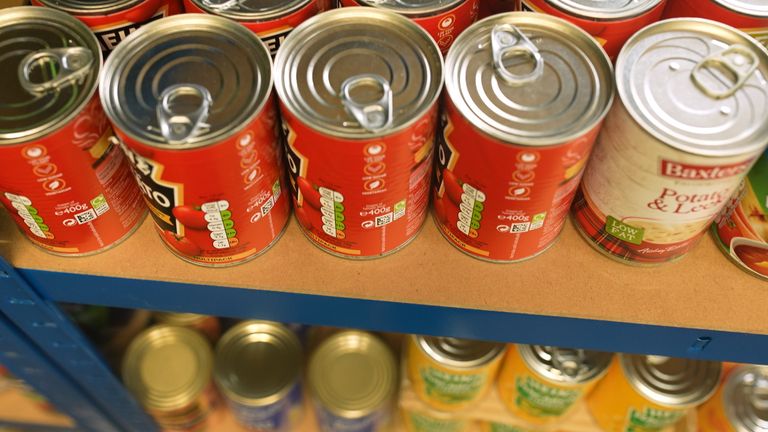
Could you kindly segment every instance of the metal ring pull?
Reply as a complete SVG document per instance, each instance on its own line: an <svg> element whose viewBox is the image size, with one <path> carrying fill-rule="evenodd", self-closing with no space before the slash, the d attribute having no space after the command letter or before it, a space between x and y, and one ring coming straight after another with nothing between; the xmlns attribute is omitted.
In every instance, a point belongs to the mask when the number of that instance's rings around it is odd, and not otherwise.
<svg viewBox="0 0 768 432"><path fill-rule="evenodd" d="M208 130L211 125L205 124L213 101L209 91L205 87L195 84L177 84L166 88L162 93L157 108L157 117L161 134L171 144L185 144L192 138ZM178 106L174 106L178 99L183 98L194 98L199 105L191 110L187 109L182 112L178 112ZM184 103L184 107L190 107L190 103Z"/></svg>
<svg viewBox="0 0 768 432"><path fill-rule="evenodd" d="M747 379L751 381L747 387L743 390L747 393L747 399L753 407L761 411L768 410L768 369L762 367L758 372L750 373Z"/></svg>
<svg viewBox="0 0 768 432"><path fill-rule="evenodd" d="M724 50L709 56L705 58L695 66L691 74L691 78L694 83L704 94L715 99L723 99L731 96L741 89L758 67L759 61L756 55L748 48L739 44L734 44ZM702 79L703 70L709 68L718 68L732 75L735 79L733 85L722 91L707 86ZM717 81L723 81L721 78Z"/></svg>
<svg viewBox="0 0 768 432"><path fill-rule="evenodd" d="M82 81L90 74L95 55L88 49L83 47L69 47L63 48L45 49L33 52L24 57L18 67L18 77L21 85L24 89L33 94L39 94L62 88ZM35 68L42 68L47 65L52 67L51 78L42 82L33 82L31 76Z"/></svg>
<svg viewBox="0 0 768 432"><path fill-rule="evenodd" d="M240 7L244 0L202 0L202 4L214 10L228 10L237 8L241 8Z"/></svg>
<svg viewBox="0 0 768 432"><path fill-rule="evenodd" d="M543 58L535 44L515 26L511 24L501 24L496 26L492 29L491 38L491 46L495 71L497 76L507 83L514 86L519 86L530 83L537 80L543 75L544 67L544 62ZM530 59L533 63L533 70L526 74L517 74L510 72L504 64L505 58L524 56Z"/></svg>
<svg viewBox="0 0 768 432"><path fill-rule="evenodd" d="M575 378L582 372L585 367L586 354L583 349L572 349L558 348L552 347L552 364L566 376L570 378Z"/></svg>
<svg viewBox="0 0 768 432"><path fill-rule="evenodd" d="M341 87L341 100L346 109L358 122L362 127L372 132L376 132L390 128L393 121L393 94L389 82L379 75L373 74L362 74L351 77L344 81ZM363 89L368 88L383 95L380 98L372 101L361 100L356 100L352 95L352 91L356 89Z"/></svg>

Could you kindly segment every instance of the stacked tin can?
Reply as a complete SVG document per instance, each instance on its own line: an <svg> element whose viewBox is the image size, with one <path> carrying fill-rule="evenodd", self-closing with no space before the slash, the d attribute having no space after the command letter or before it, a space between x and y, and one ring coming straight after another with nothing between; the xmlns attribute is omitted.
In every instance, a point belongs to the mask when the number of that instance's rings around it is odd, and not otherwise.
<svg viewBox="0 0 768 432"><path fill-rule="evenodd" d="M768 369L764 366L744 365L738 367L728 375L723 383L712 398L698 409L698 426L700 431L727 432L765 432L768 428Z"/></svg>

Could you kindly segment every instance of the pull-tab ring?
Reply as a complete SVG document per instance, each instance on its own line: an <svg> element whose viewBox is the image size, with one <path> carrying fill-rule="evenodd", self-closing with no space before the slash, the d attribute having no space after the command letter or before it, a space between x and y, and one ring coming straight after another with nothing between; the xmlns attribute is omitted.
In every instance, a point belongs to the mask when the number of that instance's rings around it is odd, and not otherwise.
<svg viewBox="0 0 768 432"><path fill-rule="evenodd" d="M208 130L209 125L205 123L209 114L212 98L209 91L205 87L195 84L177 84L167 88L162 92L157 108L157 117L161 133L169 144L184 144L190 139ZM182 97L195 100L199 105L193 109L188 109L191 103L184 103L186 108L183 112L179 112L178 107L173 105Z"/></svg>
<svg viewBox="0 0 768 432"><path fill-rule="evenodd" d="M227 10L235 8L240 6L243 1L244 0L202 0L202 4L214 10Z"/></svg>
<svg viewBox="0 0 768 432"><path fill-rule="evenodd" d="M768 409L768 369L760 369L759 371L751 375L751 384L744 389L747 394L747 399L752 406L759 410L764 411Z"/></svg>
<svg viewBox="0 0 768 432"><path fill-rule="evenodd" d="M574 349L553 348L552 353L552 364L565 375L570 378L576 378L581 372L583 368L586 356L584 350L580 349L572 350Z"/></svg>
<svg viewBox="0 0 768 432"><path fill-rule="evenodd" d="M341 87L341 100L346 109L358 122L362 127L372 132L378 132L391 127L393 120L393 96L391 88L388 82L381 76L374 74L362 74L351 77L344 81ZM381 98L370 101L366 100L358 100L351 94L356 89L360 90L366 88L381 94Z"/></svg>
<svg viewBox="0 0 768 432"><path fill-rule="evenodd" d="M691 74L691 78L698 89L708 96L717 99L721 99L729 97L736 93L742 87L755 71L759 64L759 60L755 54L748 48L739 44L734 44L724 50L709 56L705 58L695 66ZM734 79L734 84L723 91L717 90L707 86L701 79L702 71L707 68L718 68L732 75Z"/></svg>
<svg viewBox="0 0 768 432"><path fill-rule="evenodd" d="M30 93L39 94L62 88L81 81L90 74L95 55L88 49L83 47L67 47L61 48L45 49L33 52L24 57L19 65L18 76L21 86ZM33 82L31 78L34 68L43 68L47 65L52 66L57 72L52 73L52 78L42 82Z"/></svg>
<svg viewBox="0 0 768 432"><path fill-rule="evenodd" d="M496 26L492 29L491 38L491 46L495 71L497 76L507 83L514 86L520 86L534 81L538 79L543 75L544 67L544 60L535 44L515 26L511 24L501 24ZM517 74L510 72L504 64L505 59L519 56L525 56L533 62L533 70L526 74Z"/></svg>

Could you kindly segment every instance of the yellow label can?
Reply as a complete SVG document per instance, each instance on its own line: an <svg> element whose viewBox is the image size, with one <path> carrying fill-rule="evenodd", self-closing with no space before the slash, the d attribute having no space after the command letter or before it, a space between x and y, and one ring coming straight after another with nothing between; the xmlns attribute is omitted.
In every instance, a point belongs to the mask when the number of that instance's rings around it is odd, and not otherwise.
<svg viewBox="0 0 768 432"><path fill-rule="evenodd" d="M733 370L711 399L698 408L698 426L700 431L709 432L765 432L768 428L768 384L768 368L764 366L742 366Z"/></svg>
<svg viewBox="0 0 768 432"><path fill-rule="evenodd" d="M407 371L414 390L418 397L433 409L449 412L458 411L479 401L493 384L505 350L505 344L444 337L431 337L414 335L409 338L407 353Z"/></svg>
<svg viewBox="0 0 768 432"><path fill-rule="evenodd" d="M408 432L467 432L470 423L467 419L454 416L448 413L417 409L402 409L404 423Z"/></svg>
<svg viewBox="0 0 768 432"><path fill-rule="evenodd" d="M534 432L533 430L522 428L515 426L502 423L493 422L487 421L483 421L479 423L479 431L482 432Z"/></svg>

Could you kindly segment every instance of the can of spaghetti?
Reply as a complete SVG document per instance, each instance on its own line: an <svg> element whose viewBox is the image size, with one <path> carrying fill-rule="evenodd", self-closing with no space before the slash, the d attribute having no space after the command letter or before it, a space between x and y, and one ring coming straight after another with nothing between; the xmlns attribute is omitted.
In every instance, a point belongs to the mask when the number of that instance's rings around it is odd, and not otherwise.
<svg viewBox="0 0 768 432"><path fill-rule="evenodd" d="M768 431L768 367L751 365L738 367L718 389L714 396L698 409L698 427L699 431L716 432L763 432Z"/></svg>
<svg viewBox="0 0 768 432"><path fill-rule="evenodd" d="M692 249L738 187L742 179L768 143L768 116L764 116L768 102L768 52L753 39L741 32L716 22L696 19L675 19L657 23L642 30L627 42L616 63L616 77L619 99L609 114L572 210L577 227L596 249L622 262L638 264L659 264L680 258ZM732 79L722 80L714 77L727 72Z"/></svg>
<svg viewBox="0 0 768 432"><path fill-rule="evenodd" d="M765 152L758 160L749 173L736 194L729 200L723 211L712 226L712 231L717 243L730 259L741 268L753 275L768 281L768 152Z"/></svg>
<svg viewBox="0 0 768 432"><path fill-rule="evenodd" d="M281 101L283 127L297 219L308 238L323 250L339 256L351 258L375 258L397 251L416 236L426 217L432 166L431 159L438 106L437 102L442 86L442 57L434 42L424 30L402 16L375 8L354 7L334 10L308 20L289 35L275 60L276 89Z"/></svg>
<svg viewBox="0 0 768 432"><path fill-rule="evenodd" d="M446 58L446 97L436 161L437 178L433 195L436 223L447 240L462 251L476 258L499 262L519 261L540 254L555 242L567 218L567 213L602 121L613 99L612 71L610 62L597 42L579 28L561 19L542 14L510 13L492 16L473 25L459 37Z"/></svg>
<svg viewBox="0 0 768 432"><path fill-rule="evenodd" d="M146 212L141 203L141 194L134 184L126 157L109 139L112 132L97 95L98 76L101 70L101 54L94 36L85 25L63 12L39 7L19 7L0 10L0 56L5 73L0 101L0 199L24 234L36 245L51 253L69 256L84 255L105 250L126 238L138 227Z"/></svg>
<svg viewBox="0 0 768 432"><path fill-rule="evenodd" d="M426 0L412 1L390 0L339 0L340 7L361 6L371 6L397 13L410 19L427 31L437 43L441 51L445 54L459 34L477 20L481 0Z"/></svg>
<svg viewBox="0 0 768 432"><path fill-rule="evenodd" d="M278 2L266 2L259 0L244 0L240 1L220 0L183 0L186 13L206 13L220 16L234 20L248 28L258 35L270 51L273 57L287 36L295 27L323 10L321 0L294 0Z"/></svg>
<svg viewBox="0 0 768 432"><path fill-rule="evenodd" d="M714 20L739 29L751 35L768 48L768 4L763 0L669 0L664 13L663 18L686 17L696 17Z"/></svg>
<svg viewBox="0 0 768 432"><path fill-rule="evenodd" d="M295 427L301 414L302 402L302 387L300 381L302 370L302 347L296 335L282 324L265 321L244 321L229 329L222 337L216 347L214 377L216 384L225 398L237 422L245 428L268 432L290 432Z"/></svg>
<svg viewBox="0 0 768 432"><path fill-rule="evenodd" d="M544 425L558 421L569 414L577 403L583 399L606 372L613 354L603 352L535 345L519 345L510 347L503 363L498 383L499 397L505 405L515 416L532 424Z"/></svg>
<svg viewBox="0 0 768 432"><path fill-rule="evenodd" d="M480 401L492 387L506 348L504 344L492 342L469 340L447 337L435 337L412 335L408 338L406 370L416 395L431 408L447 412L459 411Z"/></svg>
<svg viewBox="0 0 768 432"><path fill-rule="evenodd" d="M233 21L211 15L183 14L150 24L138 30L114 51L107 63L101 79L102 101L134 169L134 173L164 244L179 257L191 263L208 266L221 266L239 264L257 256L275 243L285 228L289 215L289 201L283 194L282 156L276 110L272 94L271 60L268 52L256 35Z"/></svg>
<svg viewBox="0 0 768 432"><path fill-rule="evenodd" d="M478 18L483 19L489 16L502 13L520 10L520 0L484 0L480 2L479 9Z"/></svg>
<svg viewBox="0 0 768 432"><path fill-rule="evenodd" d="M30 0L33 5L49 7L68 13L86 24L94 33L105 56L109 53L122 41L141 26L168 16L177 14L181 12L181 5L180 0L42 0Z"/></svg>
<svg viewBox="0 0 768 432"><path fill-rule="evenodd" d="M332 336L324 341L313 354L309 362L308 383L311 391L320 432L382 432L387 427L398 385L397 367L394 356L386 345L376 337L369 333L358 331L343 331Z"/></svg>
<svg viewBox="0 0 768 432"><path fill-rule="evenodd" d="M154 418L163 430L191 432L205 430L211 406L215 404L216 392L211 380L213 357L209 342L197 332L187 328L162 325L158 325L149 328L137 336L130 345L123 360L122 371L123 381L127 388Z"/></svg>
<svg viewBox="0 0 768 432"><path fill-rule="evenodd" d="M719 382L722 365L716 362L700 361L656 356L617 354L611 363L605 376L587 397L587 405L593 417L602 430L610 432L659 431L678 422L685 414L688 409L698 406L712 396Z"/></svg>
<svg viewBox="0 0 768 432"><path fill-rule="evenodd" d="M612 60L616 58L625 42L637 31L661 19L667 0L612 0L595 2L594 0L521 0L521 10L526 11L550 14L564 19L580 27L598 40Z"/></svg>
<svg viewBox="0 0 768 432"><path fill-rule="evenodd" d="M465 432L469 430L471 422L465 418L434 410L415 408L402 408L402 414L403 422L405 425L405 430L409 432Z"/></svg>
<svg viewBox="0 0 768 432"><path fill-rule="evenodd" d="M213 316L189 313L155 312L152 317L159 323L176 326L187 327L196 330L205 336L212 344L216 344L221 334L221 324L218 318Z"/></svg>

